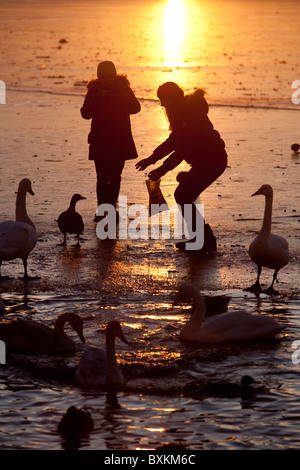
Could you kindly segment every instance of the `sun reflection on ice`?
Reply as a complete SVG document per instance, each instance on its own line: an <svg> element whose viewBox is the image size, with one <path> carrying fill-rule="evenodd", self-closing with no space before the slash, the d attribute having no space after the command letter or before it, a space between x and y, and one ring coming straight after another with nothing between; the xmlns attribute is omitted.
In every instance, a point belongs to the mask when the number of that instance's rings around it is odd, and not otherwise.
<svg viewBox="0 0 300 470"><path fill-rule="evenodd" d="M165 44L165 52L166 54L165 65L170 67L179 66L182 59L182 54L184 42L185 32L185 8L183 0L169 0L166 6L165 12L164 25L163 32L164 30Z"/></svg>

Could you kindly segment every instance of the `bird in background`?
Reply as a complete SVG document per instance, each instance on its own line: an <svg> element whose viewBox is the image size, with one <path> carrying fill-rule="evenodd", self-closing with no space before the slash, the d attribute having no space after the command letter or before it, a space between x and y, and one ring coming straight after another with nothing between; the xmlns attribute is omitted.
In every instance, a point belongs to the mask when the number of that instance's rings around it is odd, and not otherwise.
<svg viewBox="0 0 300 470"><path fill-rule="evenodd" d="M263 222L260 232L251 243L249 247L249 254L251 259L257 266L257 278L255 283L251 287L244 289L253 292L261 292L260 277L263 266L274 270L273 279L269 288L263 291L270 294L275 294L279 293L273 287L275 281L277 281L277 275L280 269L287 265L289 261L289 250L287 240L281 236L271 233L272 217L273 191L272 187L268 184L264 184L251 196L264 195L265 197L265 206Z"/></svg>
<svg viewBox="0 0 300 470"><path fill-rule="evenodd" d="M34 195L31 182L28 178L25 178L20 181L17 193L15 215L15 220L8 220L0 223L0 280L7 279L7 277L1 275L1 266L3 261L8 261L20 258L23 260L24 272L23 280L36 279L38 277L32 277L28 275L27 266L27 260L29 255L36 245L37 241L37 232L34 224L27 214L26 203L26 194Z"/></svg>
<svg viewBox="0 0 300 470"><path fill-rule="evenodd" d="M84 223L82 217L76 210L76 203L80 200L84 200L86 198L77 193L72 196L69 207L68 209L60 214L57 221L59 229L64 234L64 239L60 246L67 246L67 234L73 234L77 235L77 245L75 246L80 246L80 236L84 230Z"/></svg>

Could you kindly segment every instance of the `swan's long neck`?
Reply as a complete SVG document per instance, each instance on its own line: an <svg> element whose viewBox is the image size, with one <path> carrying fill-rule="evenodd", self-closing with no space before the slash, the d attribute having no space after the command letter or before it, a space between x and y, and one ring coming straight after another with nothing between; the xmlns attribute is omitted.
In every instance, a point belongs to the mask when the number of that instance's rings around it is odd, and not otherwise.
<svg viewBox="0 0 300 470"><path fill-rule="evenodd" d="M116 383L120 382L120 376L121 372L120 372L116 357L115 350L115 336L113 335L106 335L106 382L109 383Z"/></svg>
<svg viewBox="0 0 300 470"><path fill-rule="evenodd" d="M16 202L16 221L23 222L35 228L35 226L29 217L27 213L26 206L26 191L21 188L18 189L18 190Z"/></svg>
<svg viewBox="0 0 300 470"><path fill-rule="evenodd" d="M67 338L68 338L64 330L64 327L65 323L69 321L68 314L64 314L60 316L59 316L56 321L55 323L54 330L54 334L56 338L60 340L64 340Z"/></svg>
<svg viewBox="0 0 300 470"><path fill-rule="evenodd" d="M264 217L262 226L261 233L268 235L271 233L272 215L272 208L273 196L269 195L265 197L265 204Z"/></svg>
<svg viewBox="0 0 300 470"><path fill-rule="evenodd" d="M106 343L107 363L108 369L109 371L110 367L114 367L117 364L115 352L115 336L111 335L106 335Z"/></svg>
<svg viewBox="0 0 300 470"><path fill-rule="evenodd" d="M204 322L205 318L205 304L203 299L200 293L198 292L193 295L193 299L194 303L193 308L192 315L189 323L193 326L194 329L200 329L203 322Z"/></svg>

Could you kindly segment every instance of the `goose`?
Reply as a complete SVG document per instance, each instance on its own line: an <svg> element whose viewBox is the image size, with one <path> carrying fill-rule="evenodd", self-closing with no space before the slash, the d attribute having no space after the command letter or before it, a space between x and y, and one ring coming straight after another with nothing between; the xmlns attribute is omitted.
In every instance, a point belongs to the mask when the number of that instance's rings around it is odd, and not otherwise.
<svg viewBox="0 0 300 470"><path fill-rule="evenodd" d="M245 289L252 292L260 292L262 291L259 280L263 266L274 270L273 280L269 288L263 292L276 294L277 292L273 287L275 281L279 270L289 263L289 254L288 243L285 238L271 233L272 213L273 191L272 187L268 184L264 184L251 196L261 195L265 195L265 206L264 217L262 227L258 235L251 243L249 247L249 255L253 262L257 265L258 273L256 281L253 285Z"/></svg>
<svg viewBox="0 0 300 470"><path fill-rule="evenodd" d="M106 385L118 385L123 384L124 380L123 374L117 362L115 352L115 336L128 345L128 342L124 336L119 322L113 320L108 323L106 329L106 350L104 350L94 346L89 346L84 353L75 372L75 379L78 385L85 388L97 388Z"/></svg>
<svg viewBox="0 0 300 470"><path fill-rule="evenodd" d="M245 311L228 311L205 319L205 304L202 296L197 288L190 284L183 284L179 289L175 303L189 298L193 298L193 305L190 319L183 327L180 332L180 339L191 342L210 343L218 343L230 340L235 340L240 341L272 338L282 330L286 326L278 323L274 318L269 316L252 314Z"/></svg>
<svg viewBox="0 0 300 470"><path fill-rule="evenodd" d="M64 326L67 321L77 333L82 342L86 342L83 335L83 321L80 316L74 313L64 313L57 318L53 329L42 323L32 320L17 319L11 320L3 320L0 324L0 339L4 341L9 352L25 354L56 354L74 352L76 349L76 343L64 332Z"/></svg>
<svg viewBox="0 0 300 470"><path fill-rule="evenodd" d="M89 411L83 408L79 409L75 406L71 406L63 416L57 426L57 431L62 434L73 435L82 435L87 434L94 429L94 423L91 415Z"/></svg>
<svg viewBox="0 0 300 470"><path fill-rule="evenodd" d="M60 214L57 221L59 229L64 235L64 240L61 245L66 247L67 241L67 233L76 234L78 239L77 246L80 246L79 238L84 229L84 225L83 220L81 216L75 209L76 203L80 200L87 199L79 194L74 194L71 199L70 204L68 209Z"/></svg>
<svg viewBox="0 0 300 470"><path fill-rule="evenodd" d="M1 276L1 266L3 261L9 261L18 258L22 258L24 269L24 273L23 280L36 279L36 277L29 277L27 270L27 260L30 253L34 248L37 242L37 234L35 226L27 214L26 205L26 196L27 192L32 195L34 195L30 179L25 178L20 181L17 194L16 203L16 214L15 221L11 220L5 221L0 223L0 280L7 279L7 276Z"/></svg>

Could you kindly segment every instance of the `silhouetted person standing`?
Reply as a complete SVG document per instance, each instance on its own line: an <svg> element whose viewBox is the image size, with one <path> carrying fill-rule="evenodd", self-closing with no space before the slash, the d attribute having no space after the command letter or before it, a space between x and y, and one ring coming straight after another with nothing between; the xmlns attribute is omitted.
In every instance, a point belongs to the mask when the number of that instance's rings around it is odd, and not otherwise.
<svg viewBox="0 0 300 470"><path fill-rule="evenodd" d="M92 119L90 132L88 137L89 149L89 159L94 160L97 177L97 201L98 205L106 203L116 207L120 189L122 171L126 160L137 158L137 153L131 130L130 115L138 113L141 108L139 102L136 98L125 75L117 74L115 66L111 61L104 61L99 63L97 70L97 79L91 80L87 86L88 90L80 113L84 119ZM95 215L94 222L98 221L102 218Z"/></svg>
<svg viewBox="0 0 300 470"><path fill-rule="evenodd" d="M151 171L148 175L150 179L156 181L168 172L172 170L184 160L191 165L191 169L187 172L180 174L179 184L175 191L174 196L191 232L196 233L197 225L197 209L194 203L198 196L223 173L227 165L227 156L224 143L219 134L214 128L208 117L208 105L204 97L205 92L201 89L197 89L193 94L185 95L182 89L175 82L166 82L157 89L157 95L166 112L170 125L171 132L168 138L154 150L151 156L138 162L135 167L140 171L155 163L164 157L169 156L159 168ZM208 224L205 224L204 233L204 245L201 251L206 252L217 251L216 240ZM180 242L176 245L180 250L192 249L186 246L191 244L186 242ZM185 214L184 205L190 205L191 211Z"/></svg>

